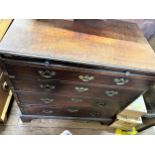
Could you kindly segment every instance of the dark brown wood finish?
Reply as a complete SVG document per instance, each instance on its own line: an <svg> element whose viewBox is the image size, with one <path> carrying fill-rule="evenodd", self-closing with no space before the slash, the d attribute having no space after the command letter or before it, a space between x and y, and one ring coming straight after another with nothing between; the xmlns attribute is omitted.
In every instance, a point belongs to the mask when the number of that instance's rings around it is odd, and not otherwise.
<svg viewBox="0 0 155 155"><path fill-rule="evenodd" d="M108 110L112 111L108 114L112 116L113 116L113 113L117 113L126 106L127 102L121 102L118 100L112 101L112 98L111 100L105 99L98 99L85 97L77 96L71 96L53 95L45 93L40 93L24 92L20 92L16 94L18 94L18 97L20 101L20 106L31 107L31 106L40 107L60 108L65 108L68 106L77 106L81 108L87 108L92 110L93 112L93 109L105 111ZM133 100L133 98L129 99L132 100ZM136 98L135 95L134 97ZM128 102L130 102L129 100Z"/></svg>
<svg viewBox="0 0 155 155"><path fill-rule="evenodd" d="M112 118L118 110L114 109L115 110L105 108L105 110L97 109L94 108L94 109L86 107L72 106L66 106L61 108L46 106L26 106L22 105L21 107L20 105L21 112L25 115L36 115L53 116L60 116L77 117L82 117L99 118Z"/></svg>
<svg viewBox="0 0 155 155"><path fill-rule="evenodd" d="M124 104L123 100L121 103L119 100L119 99L114 101L112 98L95 98L91 96L92 97L84 96L74 96L76 95L71 96L71 95L69 96L57 94L45 93L47 92L42 93L19 91L21 92L17 92L18 97L20 101L20 103L24 103L33 105L48 105L55 106L72 105L79 105L83 107L94 107L98 108L103 107L103 108L108 107L112 109L116 106L119 110L120 109L125 106L126 106L127 100ZM135 98L138 96L132 96L134 97L129 100L133 100L133 98ZM129 102L131 101L127 101Z"/></svg>
<svg viewBox="0 0 155 155"><path fill-rule="evenodd" d="M129 71L119 72L110 72L109 70L105 71L105 70L98 71L98 72L92 69L85 69L83 68L81 69L77 67L70 67L66 66L61 67L60 65L54 65L50 67L47 67L43 66L38 68L38 67L25 66L15 65L11 64L6 66L8 73L10 77L14 77L14 79L18 80L22 79L20 77L22 73L22 75L25 80L29 79L38 80L50 80L57 79L82 83L85 84L112 85L116 86L140 89L142 89L146 88L153 83L154 78L150 77L150 81L147 76L144 75L142 76L134 74ZM21 70L20 74L19 70Z"/></svg>
<svg viewBox="0 0 155 155"><path fill-rule="evenodd" d="M21 80L15 81L17 80L12 80L13 86L14 84L15 91L22 91L22 90L26 91L39 92L43 92L55 94L63 94L69 96L77 95L78 96L86 96L90 97L94 96L94 98L106 98L114 100L115 99L119 101L120 102L124 101L128 96L130 94L132 97L135 96L137 97L137 94L140 94L144 91L133 90L127 89L123 89L112 86L104 87L99 87L87 85L79 84L78 83L74 84L70 82L63 82L58 80L54 80L49 82L43 81L39 81L41 82L31 80L29 81Z"/></svg>
<svg viewBox="0 0 155 155"><path fill-rule="evenodd" d="M61 20L52 20L48 22L29 20L16 20L4 38L0 47L0 58L5 70L5 74L9 79L10 84L22 113L22 120L31 120L29 119L44 117L42 118L62 117L70 119L81 119L103 121L114 119L115 115L155 83L155 55L136 25L124 22L110 20L106 21L90 20L80 20L72 22Z"/></svg>

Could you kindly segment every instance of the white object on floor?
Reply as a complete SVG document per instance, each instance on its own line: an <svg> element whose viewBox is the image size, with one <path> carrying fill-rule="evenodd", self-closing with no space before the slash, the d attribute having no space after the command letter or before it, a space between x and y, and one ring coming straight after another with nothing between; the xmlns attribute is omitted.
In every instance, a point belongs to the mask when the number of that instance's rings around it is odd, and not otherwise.
<svg viewBox="0 0 155 155"><path fill-rule="evenodd" d="M59 135L72 135L72 134L69 130L65 130Z"/></svg>

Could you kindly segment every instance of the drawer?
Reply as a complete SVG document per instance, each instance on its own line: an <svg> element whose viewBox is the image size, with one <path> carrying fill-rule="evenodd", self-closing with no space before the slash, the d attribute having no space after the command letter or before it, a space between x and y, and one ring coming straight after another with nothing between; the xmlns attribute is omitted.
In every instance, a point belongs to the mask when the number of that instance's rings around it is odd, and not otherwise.
<svg viewBox="0 0 155 155"><path fill-rule="evenodd" d="M125 107L126 105L119 103L118 103L114 101L113 102L105 99L99 99L89 98L83 97L83 98L79 96L80 97L74 96L70 96L54 95L42 93L31 93L19 92L21 93L17 93L18 98L20 102L26 106L30 106L28 105L34 106L32 105L37 106L35 105L42 107L47 106L51 107L55 107L62 108L66 106L74 106L85 107L95 109L101 109L105 110L107 108L113 108L113 110L118 111L119 111Z"/></svg>
<svg viewBox="0 0 155 155"><path fill-rule="evenodd" d="M94 109L86 107L74 106L65 106L60 108L58 107L43 106L43 107L36 105L29 105L29 106L22 104L21 106L20 104L20 109L22 113L22 114L27 115L36 115L53 116L57 116L74 117L82 117L99 118L106 118L115 116L116 112L114 109L107 108L104 110L98 109Z"/></svg>
<svg viewBox="0 0 155 155"><path fill-rule="evenodd" d="M142 89L146 88L152 84L153 83L148 77L129 73L128 71L121 72L117 72L102 70L97 70L74 67L73 67L53 65L53 67L49 67L47 68L43 67L41 68L25 66L19 66L11 64L12 65L7 64L7 70L10 77L14 77L16 79L31 79L38 80L42 79L43 80L56 79L70 81L80 82L84 84L85 83L93 83L101 85L112 85L122 87L132 87L138 89Z"/></svg>
<svg viewBox="0 0 155 155"><path fill-rule="evenodd" d="M103 87L87 86L80 84L75 85L75 84L68 82L63 82L58 80L48 81L49 82L43 81L39 81L41 82L35 81L31 81L33 80L28 81L28 80L23 81L17 80L19 81L13 80L12 81L13 86L14 84L14 89L19 92L22 91L28 91L41 93L41 92L53 94L60 94L68 96L79 96L83 97L87 96L91 98L102 98L110 100L114 100L120 102L128 102L138 96L143 92L134 90L123 89L111 87Z"/></svg>

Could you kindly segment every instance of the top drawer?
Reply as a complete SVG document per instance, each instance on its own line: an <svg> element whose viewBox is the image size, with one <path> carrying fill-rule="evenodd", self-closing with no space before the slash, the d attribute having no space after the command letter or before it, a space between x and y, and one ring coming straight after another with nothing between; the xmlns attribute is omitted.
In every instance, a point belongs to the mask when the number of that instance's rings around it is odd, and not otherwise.
<svg viewBox="0 0 155 155"><path fill-rule="evenodd" d="M45 80L56 79L69 81L80 82L83 84L86 83L105 85L113 85L123 87L132 87L138 89L142 89L146 88L154 82L150 80L145 76L138 75L129 73L130 72L118 72L99 70L89 69L74 67L63 66L55 65L48 67L32 67L23 65L23 66L11 64L11 65L8 64L6 65L9 76L14 78L17 79L26 79L41 80Z"/></svg>

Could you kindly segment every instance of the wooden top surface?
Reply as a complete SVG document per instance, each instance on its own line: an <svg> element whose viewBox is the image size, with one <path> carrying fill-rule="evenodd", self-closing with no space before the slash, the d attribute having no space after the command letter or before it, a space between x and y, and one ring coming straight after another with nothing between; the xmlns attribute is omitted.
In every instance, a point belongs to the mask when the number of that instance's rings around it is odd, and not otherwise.
<svg viewBox="0 0 155 155"><path fill-rule="evenodd" d="M81 20L77 21L57 20L48 21L28 20L14 20L14 21L6 34L3 39L0 45L0 53L9 53L19 55L52 59L88 64L92 64L101 66L121 68L144 71L145 72L155 72L155 54L146 40L143 35L135 24L131 23L118 21L114 20L107 20L103 21L99 20Z"/></svg>

